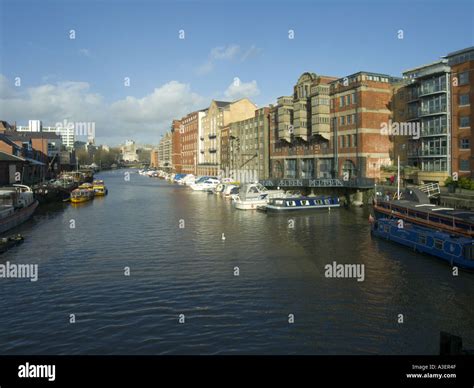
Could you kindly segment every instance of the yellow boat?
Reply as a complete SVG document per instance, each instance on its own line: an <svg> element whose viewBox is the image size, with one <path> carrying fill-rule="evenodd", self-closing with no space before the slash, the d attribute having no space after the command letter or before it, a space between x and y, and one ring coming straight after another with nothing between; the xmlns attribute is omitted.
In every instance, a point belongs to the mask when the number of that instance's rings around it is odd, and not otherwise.
<svg viewBox="0 0 474 388"><path fill-rule="evenodd" d="M89 183L83 183L77 187L80 189L85 189L92 190L93 188L93 184Z"/></svg>
<svg viewBox="0 0 474 388"><path fill-rule="evenodd" d="M70 201L73 203L81 203L89 201L93 199L94 198L94 194L93 190L87 189L78 189L80 188L73 190L71 193Z"/></svg>
<svg viewBox="0 0 474 388"><path fill-rule="evenodd" d="M108 191L108 190L105 185L103 180L95 180L93 183L93 187L94 195L97 196L103 196L107 195Z"/></svg>

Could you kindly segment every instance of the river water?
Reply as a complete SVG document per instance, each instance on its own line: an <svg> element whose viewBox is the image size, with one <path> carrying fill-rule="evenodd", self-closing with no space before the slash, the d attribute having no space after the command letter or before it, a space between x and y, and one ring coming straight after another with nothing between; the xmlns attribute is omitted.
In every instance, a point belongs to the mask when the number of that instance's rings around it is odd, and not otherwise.
<svg viewBox="0 0 474 388"><path fill-rule="evenodd" d="M15 230L27 237L23 244L0 256L0 262L38 264L39 278L35 283L27 279L0 279L0 354L437 354L439 350L439 332L446 331L461 336L465 347L474 349L474 274L461 271L456 278L445 262L370 236L367 209L336 209L303 214L275 215L233 209L230 201L160 180L141 176L132 171L116 170L99 174L107 183L110 195L82 205L60 204L40 208L34 218ZM365 281L325 277L325 265L332 262L365 264Z"/></svg>

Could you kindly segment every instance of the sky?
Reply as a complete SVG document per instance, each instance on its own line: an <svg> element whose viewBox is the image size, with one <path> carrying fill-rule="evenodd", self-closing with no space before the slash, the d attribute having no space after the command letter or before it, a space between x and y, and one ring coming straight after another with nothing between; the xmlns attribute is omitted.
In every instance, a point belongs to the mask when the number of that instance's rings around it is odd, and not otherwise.
<svg viewBox="0 0 474 388"><path fill-rule="evenodd" d="M171 122L195 110L207 107L212 99L230 101L247 96L259 106L275 103L277 97L290 94L299 76L306 70L318 74L342 77L361 71L371 71L400 77L405 70L434 61L451 52L474 45L474 0L330 1L275 0L211 1L96 1L0 0L0 119L26 126L29 119L42 120L44 126L53 126L59 122L79 122L94 123L97 144L117 145L131 138L140 143L157 144L162 134L169 130Z"/></svg>

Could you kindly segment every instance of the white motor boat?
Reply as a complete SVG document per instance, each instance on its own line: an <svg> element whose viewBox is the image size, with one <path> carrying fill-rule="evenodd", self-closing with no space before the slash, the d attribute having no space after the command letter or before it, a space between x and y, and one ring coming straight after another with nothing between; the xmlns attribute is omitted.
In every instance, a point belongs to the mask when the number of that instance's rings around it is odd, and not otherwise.
<svg viewBox="0 0 474 388"><path fill-rule="evenodd" d="M266 205L269 199L274 198L284 198L288 196L283 190L269 190L259 183L254 183L250 184L244 184L240 189L238 195L232 195L234 205L237 209L244 210L248 210L257 209L258 206L262 206Z"/></svg>
<svg viewBox="0 0 474 388"><path fill-rule="evenodd" d="M190 186L192 190L199 191L204 191L211 190L217 187L217 185L221 182L215 177L203 177Z"/></svg>
<svg viewBox="0 0 474 388"><path fill-rule="evenodd" d="M22 185L13 185L13 187L8 187L0 188L0 234L5 232L19 225L31 217L38 205L38 201L34 199L33 192L30 187Z"/></svg>

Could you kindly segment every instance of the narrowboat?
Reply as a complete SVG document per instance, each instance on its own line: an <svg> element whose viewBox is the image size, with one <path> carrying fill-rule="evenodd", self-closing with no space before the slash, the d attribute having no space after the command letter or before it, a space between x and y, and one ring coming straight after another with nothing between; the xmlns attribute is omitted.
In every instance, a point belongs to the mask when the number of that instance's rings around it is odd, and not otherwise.
<svg viewBox="0 0 474 388"><path fill-rule="evenodd" d="M258 208L258 210L269 212L280 212L304 210L311 210L336 208L340 207L340 203L339 198L322 196L316 197L303 197L289 198L270 198L267 204Z"/></svg>
<svg viewBox="0 0 474 388"><path fill-rule="evenodd" d="M404 220L419 226L444 231L447 233L473 238L474 236L474 212L461 209L457 209L439 206L431 203L428 197L422 192L415 188L405 190L401 195L401 198L396 200L376 200L373 207L376 219L383 218L395 218Z"/></svg>
<svg viewBox="0 0 474 388"><path fill-rule="evenodd" d="M474 247L472 238L435 229L421 226L408 222L400 222L400 219L392 218L371 218L371 235L385 239L411 248L416 251L428 254L439 258L447 262L452 266L456 266L466 269L474 270Z"/></svg>

